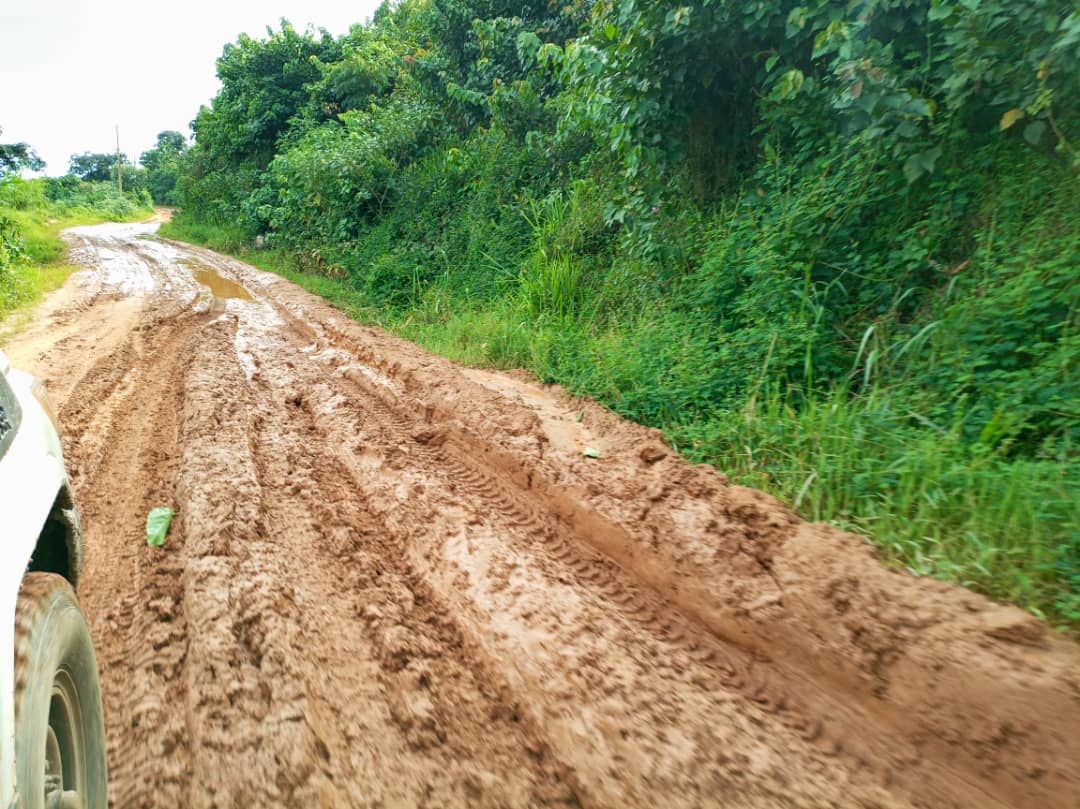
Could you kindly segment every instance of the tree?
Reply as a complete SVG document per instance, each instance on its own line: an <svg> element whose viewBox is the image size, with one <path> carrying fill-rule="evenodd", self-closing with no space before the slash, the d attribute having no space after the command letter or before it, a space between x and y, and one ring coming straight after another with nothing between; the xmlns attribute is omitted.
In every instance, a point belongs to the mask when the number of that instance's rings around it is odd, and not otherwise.
<svg viewBox="0 0 1080 809"><path fill-rule="evenodd" d="M28 144L24 142L10 144L0 144L0 175L18 172L25 168L34 171L39 171L45 168L46 164Z"/></svg>
<svg viewBox="0 0 1080 809"><path fill-rule="evenodd" d="M102 181L115 180L116 162L118 157L114 154L85 152L79 155L72 155L69 164L69 171L84 180L95 181ZM127 156L121 153L120 157L121 163L127 162Z"/></svg>
<svg viewBox="0 0 1080 809"><path fill-rule="evenodd" d="M180 132L173 130L169 130L158 133L155 147L143 152L140 157L141 165L152 171L160 168L164 168L170 164L174 165L187 146L186 139Z"/></svg>
<svg viewBox="0 0 1080 809"><path fill-rule="evenodd" d="M198 143L216 157L235 165L249 160L262 171L273 157L278 138L286 129L289 121L309 100L308 85L322 78L318 63L340 59L340 44L325 31L299 33L287 21L282 20L278 31L268 28L268 38L260 41L242 33L235 43L227 44L217 64L217 74L223 83L210 108L203 107L193 125Z"/></svg>
<svg viewBox="0 0 1080 809"><path fill-rule="evenodd" d="M216 221L234 223L247 221L243 205L251 193L263 186L263 175L275 154L279 137L288 132L290 121L312 106L309 87L322 78L321 66L340 59L340 43L325 31L299 33L284 19L278 31L268 28L268 39L256 40L242 34L235 43L227 44L216 68L223 85L210 106L203 106L192 124L196 145L185 154L184 161L191 182L181 182L184 206ZM312 114L323 120L333 113L317 109Z"/></svg>
<svg viewBox="0 0 1080 809"><path fill-rule="evenodd" d="M173 193L177 182L180 160L188 146L182 133L172 130L168 130L158 133L156 146L142 153L140 161L147 171L146 185L154 201L159 204L169 204L174 202Z"/></svg>

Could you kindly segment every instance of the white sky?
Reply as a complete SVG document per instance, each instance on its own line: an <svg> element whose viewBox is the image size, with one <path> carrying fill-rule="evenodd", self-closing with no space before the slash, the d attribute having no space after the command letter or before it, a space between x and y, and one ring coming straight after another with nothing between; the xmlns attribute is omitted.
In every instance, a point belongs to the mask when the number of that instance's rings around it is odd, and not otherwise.
<svg viewBox="0 0 1080 809"><path fill-rule="evenodd" d="M340 36L354 23L368 20L378 5L378 0L216 0L186 0L156 3L115 0L0 0L0 143L28 142L47 163L47 175L66 174L70 155L86 151L107 153L115 150L114 125L119 125L121 150L133 158L154 145L159 131L173 129L190 138L189 125L201 105L209 102L219 87L214 66L225 45L243 32L264 39L267 25L276 27L283 16L301 31L309 22Z"/></svg>

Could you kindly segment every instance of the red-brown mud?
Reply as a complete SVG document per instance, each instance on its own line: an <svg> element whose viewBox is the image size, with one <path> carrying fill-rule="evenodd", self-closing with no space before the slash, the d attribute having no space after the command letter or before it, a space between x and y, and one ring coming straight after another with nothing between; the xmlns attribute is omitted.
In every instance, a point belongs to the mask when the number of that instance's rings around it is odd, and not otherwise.
<svg viewBox="0 0 1080 809"><path fill-rule="evenodd" d="M1080 650L1029 615L958 588L887 569L862 538L803 520L778 501L676 457L656 433L519 375L466 369L347 318L327 303L276 277L206 250L144 237L153 226L110 225L74 230L75 256L86 268L43 306L29 327L4 346L15 362L44 376L57 400L89 547L80 595L97 646L106 701L112 804L117 807L696 806L739 807L1080 807ZM148 548L142 538L146 512L168 504L179 512L164 548Z"/></svg>

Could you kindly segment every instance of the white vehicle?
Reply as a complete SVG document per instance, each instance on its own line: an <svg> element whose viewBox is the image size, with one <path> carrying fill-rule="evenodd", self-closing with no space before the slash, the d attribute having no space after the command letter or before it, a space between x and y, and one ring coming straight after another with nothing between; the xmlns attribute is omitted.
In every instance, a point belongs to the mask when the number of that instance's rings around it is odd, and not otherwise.
<svg viewBox="0 0 1080 809"><path fill-rule="evenodd" d="M107 789L104 725L98 671L92 643L75 595L82 561L82 537L61 450L56 419L47 402L43 386L30 375L11 367L6 355L0 352L0 617L0 806L4 809L106 809Z"/></svg>

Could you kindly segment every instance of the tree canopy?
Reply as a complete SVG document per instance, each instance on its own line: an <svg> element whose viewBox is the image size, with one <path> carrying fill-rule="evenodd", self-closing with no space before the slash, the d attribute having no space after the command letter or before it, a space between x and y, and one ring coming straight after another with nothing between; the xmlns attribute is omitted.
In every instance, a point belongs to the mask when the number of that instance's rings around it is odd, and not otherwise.
<svg viewBox="0 0 1080 809"><path fill-rule="evenodd" d="M170 204L175 201L174 195L181 158L188 147L186 140L182 133L172 130L159 132L154 147L142 153L139 160L147 172L146 185L153 199L158 204Z"/></svg>
<svg viewBox="0 0 1080 809"><path fill-rule="evenodd" d="M8 144L0 144L0 175L19 172L25 169L33 171L42 171L47 165L28 144L24 142ZM0 128L0 134L2 134L2 128Z"/></svg>
<svg viewBox="0 0 1080 809"><path fill-rule="evenodd" d="M85 152L80 154L72 155L69 162L69 172L83 180L94 181L116 180L117 155L113 153L97 153ZM120 160L122 164L128 162L125 154L121 153Z"/></svg>

